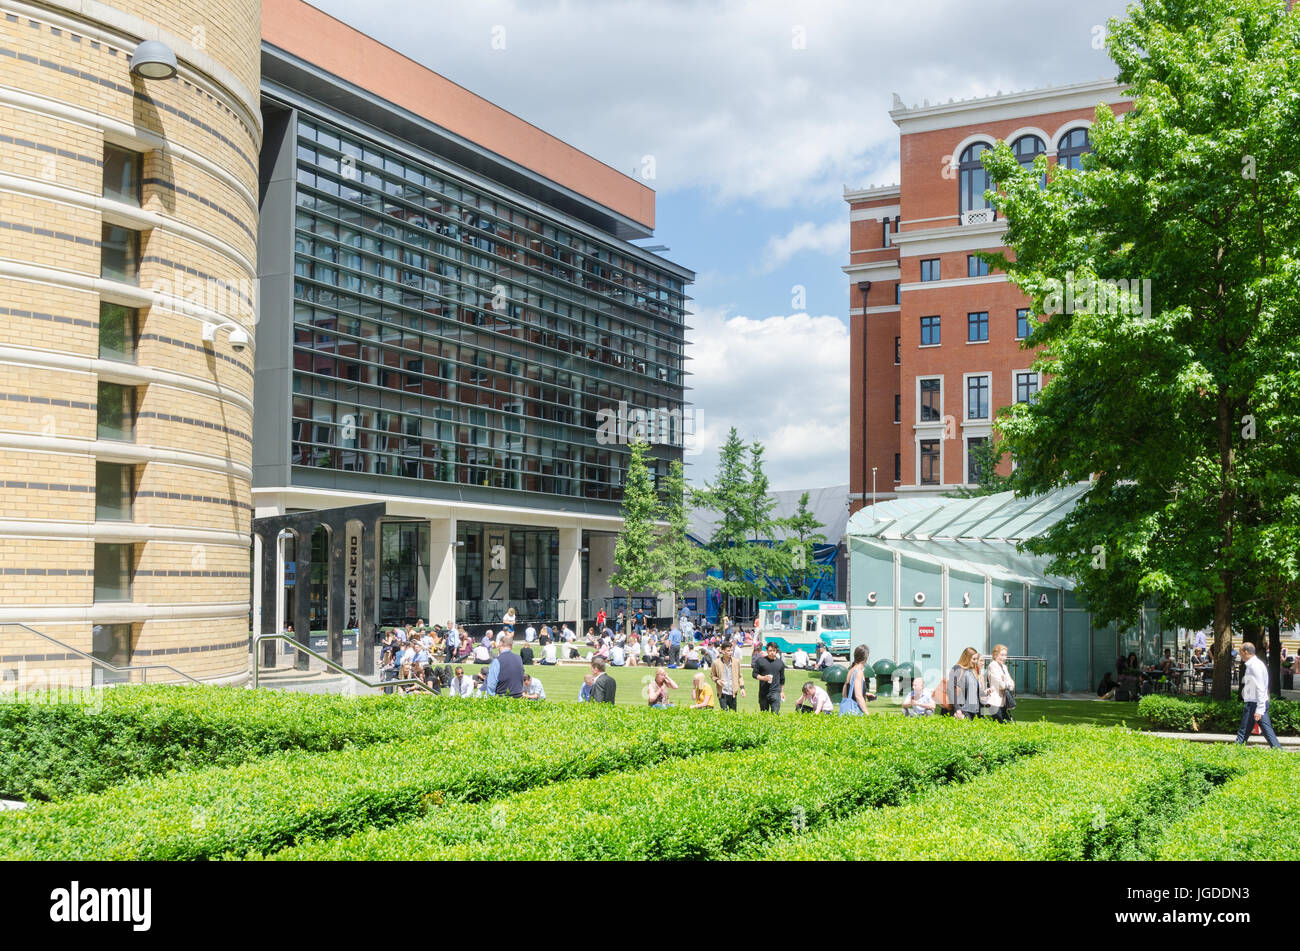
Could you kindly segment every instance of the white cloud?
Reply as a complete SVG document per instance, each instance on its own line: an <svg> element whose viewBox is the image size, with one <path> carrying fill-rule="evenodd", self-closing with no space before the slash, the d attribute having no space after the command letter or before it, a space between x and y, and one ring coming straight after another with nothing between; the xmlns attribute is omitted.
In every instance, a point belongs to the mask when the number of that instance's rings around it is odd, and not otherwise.
<svg viewBox="0 0 1300 951"><path fill-rule="evenodd" d="M775 490L823 486L847 482L848 459L849 361L848 328L840 318L799 313L757 319L731 315L724 309L704 308L694 316L688 351L691 358L690 400L697 412L696 456L690 457L689 479L697 485L714 477L718 447L725 441L730 427L735 425L744 441L764 444L766 471Z"/></svg>
<svg viewBox="0 0 1300 951"><path fill-rule="evenodd" d="M408 0L313 0L318 6L617 169L636 174L645 155L655 157L657 191L702 187L719 205L748 200L770 207L796 207L838 195L841 186L896 181L897 129L888 115L894 90L909 103L1088 79L1115 72L1104 52L1092 49L1092 26L1123 10L1125 0L1100 0L1063 6L1050 17L1025 17L1023 0L930 0L923 16L910 4L853 0L809 0L799 5L770 0L734 0L709 4L670 0L480 0L473 3L427 0L414 16Z"/></svg>
<svg viewBox="0 0 1300 951"><path fill-rule="evenodd" d="M807 251L839 257L843 257L847 254L849 225L846 219L832 221L821 225L805 222L794 225L786 234L770 237L763 252L760 270L765 273L773 271L800 253Z"/></svg>

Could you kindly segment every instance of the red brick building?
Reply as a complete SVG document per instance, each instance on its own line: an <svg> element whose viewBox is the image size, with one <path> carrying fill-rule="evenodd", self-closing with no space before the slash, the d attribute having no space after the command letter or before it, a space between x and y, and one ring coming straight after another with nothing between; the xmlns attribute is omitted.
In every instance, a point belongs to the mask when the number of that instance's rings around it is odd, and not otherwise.
<svg viewBox="0 0 1300 951"><path fill-rule="evenodd" d="M979 480L969 452L977 442L990 439L992 422L1001 407L1031 398L1042 383L1033 371L1034 353L1019 346L1026 332L1026 299L1000 272L991 272L973 254L1001 249L1005 226L982 197L988 185L979 154L1001 139L1010 143L1026 165L1045 151L1049 165L1077 165L1089 147L1088 130L1099 103L1124 112L1131 106L1113 81L1103 80L934 105L906 106L896 97L891 114L900 132L900 185L844 190L850 209L850 263L843 269L850 279L851 381L850 492L854 512L874 496L881 500L910 494L947 492Z"/></svg>

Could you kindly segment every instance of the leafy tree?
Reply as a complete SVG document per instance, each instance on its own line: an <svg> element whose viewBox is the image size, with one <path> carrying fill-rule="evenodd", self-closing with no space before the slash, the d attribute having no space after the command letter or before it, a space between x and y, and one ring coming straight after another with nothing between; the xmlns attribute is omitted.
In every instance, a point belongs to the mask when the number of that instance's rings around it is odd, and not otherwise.
<svg viewBox="0 0 1300 951"><path fill-rule="evenodd" d="M1042 348L1035 367L1052 376L1034 403L1017 405L999 420L998 429L1018 464L1012 484L1022 494L1061 486L1093 473L1092 488L1069 515L1028 547L1051 557L1053 571L1075 577L1088 606L1103 620L1132 621L1144 600L1156 598L1173 621L1192 627L1214 620L1214 697L1229 696L1231 625L1259 595L1255 579L1270 579L1283 591L1298 577L1294 542L1300 522L1300 396L1295 387L1300 357L1300 187L1300 140L1294 91L1300 78L1300 20L1276 0L1151 0L1131 7L1128 20L1110 22L1109 49L1135 105L1121 120L1099 107L1081 172L1055 168L1044 188L1045 157L1024 171L1003 142L984 161L1003 194L990 196L1008 221L1006 240L1016 259L989 255L1030 296L1034 313L1045 315L1025 344Z"/></svg>
<svg viewBox="0 0 1300 951"><path fill-rule="evenodd" d="M639 440L631 443L631 453L625 478L620 513L623 523L614 551L615 572L610 579L612 584L627 590L629 606L634 592L647 592L655 589L659 580L654 557L655 521L659 508L659 501L646 464L647 444Z"/></svg>
<svg viewBox="0 0 1300 951"><path fill-rule="evenodd" d="M665 484L664 498L660 508L660 519L667 524L658 534L654 551L654 562L657 578L656 591L672 595L675 612L681 603L683 594L702 572L701 551L694 541L688 537L688 524L686 504L686 488L681 460L672 460Z"/></svg>
<svg viewBox="0 0 1300 951"><path fill-rule="evenodd" d="M692 504L696 507L710 509L717 515L714 532L705 549L705 565L720 571L721 577L712 579L709 584L719 590L728 601L728 613L734 616L734 599L754 596L760 590L753 580L754 574L760 567L759 546L750 544L750 532L754 517L755 506L749 470L745 461L746 447L733 426L726 441L720 450L715 480L692 494Z"/></svg>
<svg viewBox="0 0 1300 951"><path fill-rule="evenodd" d="M817 564L814 559L814 546L826 543L826 537L819 532L824 526L808 507L810 493L805 492L801 494L795 514L783 521L783 527L790 533L783 544L789 567L785 575L792 582L791 586L799 597L807 598L828 570L828 566Z"/></svg>

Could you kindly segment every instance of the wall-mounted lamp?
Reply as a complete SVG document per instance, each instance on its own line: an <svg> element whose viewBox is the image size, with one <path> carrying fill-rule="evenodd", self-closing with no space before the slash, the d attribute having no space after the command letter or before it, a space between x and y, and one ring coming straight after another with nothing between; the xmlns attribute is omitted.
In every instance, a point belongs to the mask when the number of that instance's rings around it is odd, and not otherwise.
<svg viewBox="0 0 1300 951"><path fill-rule="evenodd" d="M130 75L149 80L164 80L176 76L178 69L176 54L165 44L156 40L145 40L137 46L130 59Z"/></svg>
<svg viewBox="0 0 1300 951"><path fill-rule="evenodd" d="M202 341L207 342L215 342L217 331L224 328L229 330L229 339L232 350L236 352L241 352L249 345L250 339L248 332L240 326L232 322L227 322L219 324L204 322L202 326Z"/></svg>

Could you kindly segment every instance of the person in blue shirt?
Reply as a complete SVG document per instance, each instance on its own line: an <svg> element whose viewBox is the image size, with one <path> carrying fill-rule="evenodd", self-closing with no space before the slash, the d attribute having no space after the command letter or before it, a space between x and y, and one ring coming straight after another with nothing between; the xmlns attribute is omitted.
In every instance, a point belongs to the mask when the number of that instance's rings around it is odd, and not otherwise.
<svg viewBox="0 0 1300 951"><path fill-rule="evenodd" d="M594 681L594 674L588 673L584 678L584 682L578 698L579 702L586 702L590 700Z"/></svg>
<svg viewBox="0 0 1300 951"><path fill-rule="evenodd" d="M678 625L674 625L671 629L669 635L670 657L669 668L676 668L679 666L682 637L682 633Z"/></svg>

